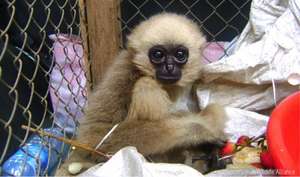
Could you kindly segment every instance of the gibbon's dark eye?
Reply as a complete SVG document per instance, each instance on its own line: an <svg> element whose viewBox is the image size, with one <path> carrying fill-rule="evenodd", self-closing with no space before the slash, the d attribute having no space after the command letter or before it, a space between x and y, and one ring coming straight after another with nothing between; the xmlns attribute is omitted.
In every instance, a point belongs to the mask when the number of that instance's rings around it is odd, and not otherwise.
<svg viewBox="0 0 300 177"><path fill-rule="evenodd" d="M188 50L186 48L182 47L180 49L179 47L175 53L175 57L177 62L180 63L185 63L187 61L188 55Z"/></svg>
<svg viewBox="0 0 300 177"><path fill-rule="evenodd" d="M163 50L158 48L154 48L150 49L149 53L149 57L151 61L152 62L156 64L162 63L164 59L165 55Z"/></svg>
<svg viewBox="0 0 300 177"><path fill-rule="evenodd" d="M153 54L152 54L154 58L161 59L163 56L163 52L159 50L157 50L153 51Z"/></svg>

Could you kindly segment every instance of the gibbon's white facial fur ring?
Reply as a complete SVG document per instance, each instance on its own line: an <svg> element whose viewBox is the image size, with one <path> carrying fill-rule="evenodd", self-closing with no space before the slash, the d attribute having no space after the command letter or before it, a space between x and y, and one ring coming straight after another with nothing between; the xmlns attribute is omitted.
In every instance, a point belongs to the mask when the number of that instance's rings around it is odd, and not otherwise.
<svg viewBox="0 0 300 177"><path fill-rule="evenodd" d="M188 48L190 54L187 62L184 67L182 75L184 77L176 84L180 86L185 86L189 83L195 80L199 75L199 69L202 65L201 60L201 51L203 46L206 41L205 38L199 30L199 26L189 19L183 16L175 14L169 13L163 13L154 16L143 22L136 27L128 37L128 42L127 46L129 50L136 52L133 61L135 65L148 75L154 76L155 70L152 66L149 60L147 55L150 48L155 45L180 45L184 46Z"/></svg>

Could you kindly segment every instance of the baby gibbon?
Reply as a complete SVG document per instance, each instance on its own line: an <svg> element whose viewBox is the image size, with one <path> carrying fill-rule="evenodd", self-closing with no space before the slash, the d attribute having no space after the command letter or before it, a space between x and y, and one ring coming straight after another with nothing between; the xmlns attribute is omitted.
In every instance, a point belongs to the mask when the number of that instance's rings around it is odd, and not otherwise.
<svg viewBox="0 0 300 177"><path fill-rule="evenodd" d="M128 37L127 48L122 51L112 64L101 82L88 97L88 105L85 111L85 116L79 127L79 134L77 140L90 146L95 147L115 124L120 124L100 147L101 151L113 153L126 146L133 146L145 156L165 162L172 162L177 152L206 143L214 143L223 142L226 138L224 131L226 116L223 108L215 104L207 106L204 110L199 110L197 103L193 106L188 105L186 110L176 108L178 101L187 90L193 99L192 86L198 78L201 68L201 50L205 43L205 39L198 27L193 21L184 16L170 13L163 13L151 17L137 26ZM81 159L72 160L78 162L92 160L93 158L81 154Z"/></svg>

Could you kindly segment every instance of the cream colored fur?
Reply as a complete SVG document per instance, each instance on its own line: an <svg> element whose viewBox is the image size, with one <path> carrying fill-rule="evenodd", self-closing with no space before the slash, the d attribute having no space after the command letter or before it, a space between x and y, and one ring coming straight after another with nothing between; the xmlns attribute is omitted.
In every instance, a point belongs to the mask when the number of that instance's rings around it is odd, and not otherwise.
<svg viewBox="0 0 300 177"><path fill-rule="evenodd" d="M90 146L95 147L105 135L116 123L120 123L119 127L115 130L105 143L99 148L103 151L113 153L126 146L135 146L144 156L154 156L161 161L183 163L185 160L178 160L174 151L181 152L191 147L197 146L202 143L223 141L225 139L224 128L226 117L223 108L217 105L211 105L206 109L201 112L175 112L170 110L176 99L188 85L192 84L198 78L201 67L201 48L203 47L205 40L197 25L190 20L183 16L169 13L165 13L154 16L137 26L128 37L128 41L127 50L123 50L108 70L104 79L89 97L89 103L86 109L86 114L79 128L79 134L77 140ZM171 86L166 86L155 79L155 69L148 59L148 51L150 47L158 44L163 45L170 44L183 45L189 49L189 56L187 64L183 67L181 79L175 84ZM94 159L101 160L101 158L89 156L82 152L75 152L75 155L68 160L57 174L62 175L68 174L65 170L68 164L73 161L80 162L95 162Z"/></svg>
<svg viewBox="0 0 300 177"><path fill-rule="evenodd" d="M138 68L142 71L146 73L146 75L154 77L154 68L150 63L148 59L148 51L152 46L156 45L179 44L186 46L189 49L190 53L189 59L183 70L182 79L176 84L183 86L195 80L199 75L201 65L201 51L203 46L205 42L205 38L199 30L198 26L190 20L185 17L180 15L167 13L163 13L152 17L138 25L132 32L132 33L128 38L128 48L135 51L135 56L133 59L133 61Z"/></svg>

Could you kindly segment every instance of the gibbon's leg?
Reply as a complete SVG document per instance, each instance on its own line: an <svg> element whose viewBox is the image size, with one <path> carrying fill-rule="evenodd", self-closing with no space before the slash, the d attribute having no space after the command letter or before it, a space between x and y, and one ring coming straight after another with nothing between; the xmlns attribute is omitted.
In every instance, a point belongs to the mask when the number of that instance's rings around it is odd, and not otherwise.
<svg viewBox="0 0 300 177"><path fill-rule="evenodd" d="M143 77L136 82L133 92L132 102L130 106L130 110L127 119L123 122L118 127L107 141L101 148L102 149L107 152L115 152L125 146L135 146L144 156L155 154L163 153L175 147L182 147L194 145L206 142L225 141L224 129L225 119L225 114L223 108L217 105L210 105L200 113L195 114L191 113L179 116L177 115L168 114L168 107L171 103L165 90L163 90L157 82L151 78Z"/></svg>

